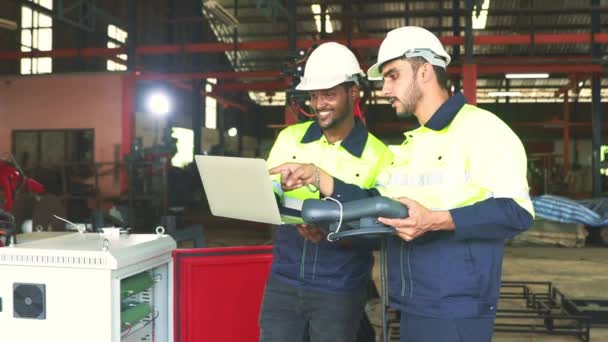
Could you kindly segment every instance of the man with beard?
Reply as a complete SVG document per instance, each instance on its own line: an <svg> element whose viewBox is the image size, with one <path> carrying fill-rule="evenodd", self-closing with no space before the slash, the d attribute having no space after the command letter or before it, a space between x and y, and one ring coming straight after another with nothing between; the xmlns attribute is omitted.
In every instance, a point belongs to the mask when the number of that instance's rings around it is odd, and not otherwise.
<svg viewBox="0 0 608 342"><path fill-rule="evenodd" d="M378 177L376 187L368 191L334 179L324 171L319 174L321 194L339 193L350 198L360 198L379 194L398 199L409 209L409 217L404 219L379 218L380 222L395 228L397 237L388 240L389 303L401 312L401 341L432 342L464 341L491 342L499 294L504 241L529 228L534 214L528 192L526 155L521 142L508 126L492 113L468 104L462 94L449 95L446 68L451 59L437 37L427 30L419 27L402 27L389 32L379 48L378 62L368 69L369 80L383 80L382 94L389 99L398 116L415 115L420 126L405 133L405 141L392 149L395 155L393 164ZM313 173L309 166L288 164L272 171L291 170L291 176L284 181L286 188L298 185Z"/></svg>
<svg viewBox="0 0 608 342"><path fill-rule="evenodd" d="M266 287L260 316L261 342L303 341L304 336L309 336L311 342L353 342L364 310L373 262L371 248L354 243L348 244L334 244L327 241L319 228L302 225L295 227L289 225L277 227L274 246L274 257ZM355 186L367 188L372 186L380 170L388 166L392 159L392 154L384 144L368 132L355 113L359 113L358 100L363 73L354 54L345 46L332 42L321 45L312 52L307 61L302 79L296 89L309 92L311 106L316 114L316 120L290 126L281 131L268 157L267 163L270 168L288 162L305 163L312 170L308 185L295 189L286 189L282 196L285 202L301 201L308 198L319 198L319 177L321 169ZM290 176L290 170L283 170L280 174L283 181ZM337 200L350 200L338 195Z"/></svg>

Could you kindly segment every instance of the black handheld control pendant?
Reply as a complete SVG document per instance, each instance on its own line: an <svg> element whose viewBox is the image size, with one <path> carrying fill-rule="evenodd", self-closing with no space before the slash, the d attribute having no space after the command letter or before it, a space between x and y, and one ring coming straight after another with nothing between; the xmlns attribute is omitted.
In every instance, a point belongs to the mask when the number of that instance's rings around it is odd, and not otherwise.
<svg viewBox="0 0 608 342"><path fill-rule="evenodd" d="M399 202L383 196L377 196L339 204L336 201L312 199L305 200L302 209L302 219L309 224L315 224L325 231L328 235L328 240L333 241L346 237L360 236L367 237L376 237L379 235L394 233L394 228L385 225L376 220L379 217L396 218L404 218L408 217L408 208Z"/></svg>

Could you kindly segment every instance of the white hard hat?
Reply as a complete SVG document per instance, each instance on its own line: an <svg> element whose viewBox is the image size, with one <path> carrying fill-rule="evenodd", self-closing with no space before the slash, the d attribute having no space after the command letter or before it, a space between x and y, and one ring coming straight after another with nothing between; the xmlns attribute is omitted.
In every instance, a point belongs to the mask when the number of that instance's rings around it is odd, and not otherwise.
<svg viewBox="0 0 608 342"><path fill-rule="evenodd" d="M333 42L328 42L318 46L308 57L303 76L300 82L295 89L304 91L328 89L345 82L352 82L359 83L358 78L366 76L361 69L355 56L346 46Z"/></svg>
<svg viewBox="0 0 608 342"><path fill-rule="evenodd" d="M451 60L450 55L446 52L438 38L431 32L423 28L415 26L407 26L395 29L389 32L379 48L377 63L371 66L367 71L368 79L373 80L382 80L382 75L381 68L383 64L394 59L403 57L405 58L422 57L431 64L445 69Z"/></svg>

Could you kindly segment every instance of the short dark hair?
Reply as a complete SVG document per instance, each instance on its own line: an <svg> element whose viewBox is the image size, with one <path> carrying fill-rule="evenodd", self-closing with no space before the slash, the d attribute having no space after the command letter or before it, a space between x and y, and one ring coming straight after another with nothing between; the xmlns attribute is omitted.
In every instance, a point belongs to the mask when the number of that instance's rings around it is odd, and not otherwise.
<svg viewBox="0 0 608 342"><path fill-rule="evenodd" d="M448 85L449 77L446 69L432 64L432 66L435 72L437 81L440 87L445 90L449 90ZM413 71L415 72L424 64L429 62L422 57L413 57L405 59L410 62Z"/></svg>

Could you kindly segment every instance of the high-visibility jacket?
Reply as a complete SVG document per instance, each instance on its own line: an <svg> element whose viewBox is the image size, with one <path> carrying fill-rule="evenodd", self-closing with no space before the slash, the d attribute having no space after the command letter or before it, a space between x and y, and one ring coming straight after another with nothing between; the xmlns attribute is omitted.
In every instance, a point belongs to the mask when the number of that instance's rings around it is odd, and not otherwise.
<svg viewBox="0 0 608 342"><path fill-rule="evenodd" d="M533 213L526 177L527 161L522 143L510 128L492 113L464 103L463 95L456 95L448 100L433 116L426 125L405 133L406 138L403 144L394 148L395 156L393 164L378 177L377 190L383 195L391 197L406 196L433 210L450 210L456 227L454 232L444 231L429 232L411 242L392 237L388 245L389 275L389 294L391 305L403 311L416 315L446 318L473 317L490 317L495 315L499 293L504 240L528 228L531 224Z"/></svg>
<svg viewBox="0 0 608 342"><path fill-rule="evenodd" d="M287 162L312 163L330 174L358 187L365 188L372 187L380 171L388 166L392 160L392 153L383 143L367 131L357 118L355 128L341 141L329 144L317 122L313 121L290 126L281 131L267 159L267 166L271 168ZM371 250L362 250L333 243L324 240L318 243L312 243L302 238L295 228L290 225L278 226L275 234L274 251L274 258L270 274L279 280L298 287L320 291L338 293L348 293L367 285L373 263ZM283 196L301 199L312 198L319 198L319 192L309 187L304 187L291 191L285 192ZM348 198L337 197L341 201L348 201Z"/></svg>
<svg viewBox="0 0 608 342"><path fill-rule="evenodd" d="M406 133L403 144L394 148L395 154L393 164L379 175L377 187L367 191L343 182L335 181L334 192L355 199L381 194L396 198L404 196L417 201L431 210L449 210L455 226L454 231L429 231L409 243L395 236L388 239L389 304L407 314L440 318L493 317L496 313L496 307L499 295L504 240L530 228L533 218L533 209L528 193L525 152L521 142L508 126L492 113L467 104L463 94L456 94L447 100L424 125Z"/></svg>

